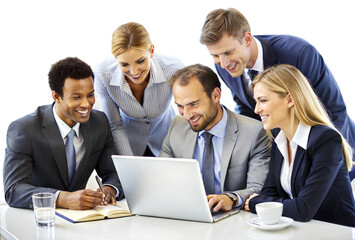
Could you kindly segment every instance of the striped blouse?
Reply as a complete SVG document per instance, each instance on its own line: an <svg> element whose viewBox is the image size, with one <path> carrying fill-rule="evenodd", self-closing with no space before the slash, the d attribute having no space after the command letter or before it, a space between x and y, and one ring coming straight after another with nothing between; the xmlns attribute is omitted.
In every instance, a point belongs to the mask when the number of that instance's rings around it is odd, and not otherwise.
<svg viewBox="0 0 355 240"><path fill-rule="evenodd" d="M177 59L166 56L154 54L153 58L150 59L151 63L149 82L144 92L144 96L143 105L140 104L133 95L128 83L125 78L118 65L118 61L113 57L107 59L99 65L95 72L95 89L99 96L101 109L105 112L109 119L117 153L123 155L143 155L147 145L155 156L159 155L163 141L168 131L171 122L175 115L175 112L171 103L172 95L172 91L168 84L168 79L179 69L184 65Z"/></svg>

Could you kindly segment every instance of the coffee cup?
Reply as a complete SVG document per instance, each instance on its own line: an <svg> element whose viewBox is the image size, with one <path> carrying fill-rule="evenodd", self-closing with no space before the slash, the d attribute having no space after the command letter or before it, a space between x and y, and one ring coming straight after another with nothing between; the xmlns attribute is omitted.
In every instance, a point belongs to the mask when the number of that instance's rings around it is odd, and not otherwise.
<svg viewBox="0 0 355 240"><path fill-rule="evenodd" d="M280 220L283 210L283 204L279 202L266 202L262 203L256 204L255 208L258 216L263 224L268 225L278 224Z"/></svg>

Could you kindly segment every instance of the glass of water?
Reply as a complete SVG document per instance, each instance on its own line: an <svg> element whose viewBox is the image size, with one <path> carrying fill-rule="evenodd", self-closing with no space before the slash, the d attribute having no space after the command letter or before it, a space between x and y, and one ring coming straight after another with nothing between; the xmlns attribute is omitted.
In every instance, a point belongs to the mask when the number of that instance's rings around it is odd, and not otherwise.
<svg viewBox="0 0 355 240"><path fill-rule="evenodd" d="M52 193L45 192L43 193L37 193L32 195L33 205L35 216L37 226L42 227L47 227L54 226L55 220L55 207L54 194Z"/></svg>

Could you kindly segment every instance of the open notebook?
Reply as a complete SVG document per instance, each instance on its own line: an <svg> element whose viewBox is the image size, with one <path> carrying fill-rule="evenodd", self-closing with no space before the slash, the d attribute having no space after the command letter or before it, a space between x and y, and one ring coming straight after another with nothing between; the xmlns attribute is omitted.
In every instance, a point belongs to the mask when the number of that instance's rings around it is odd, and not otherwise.
<svg viewBox="0 0 355 240"><path fill-rule="evenodd" d="M113 155L112 157L119 177L121 182L130 211L134 214L169 218L207 222L213 222L222 219L239 211L238 207L230 211L212 215L209 208L199 166L198 161L191 159L152 157L126 156Z"/></svg>
<svg viewBox="0 0 355 240"><path fill-rule="evenodd" d="M56 209L56 215L61 217L73 223L89 221L106 219L107 218L116 218L121 217L128 216L132 215L129 210L127 205L124 200L119 202L116 202L116 206L109 204L105 206L98 206L94 209L88 210L79 210L59 209L61 208Z"/></svg>

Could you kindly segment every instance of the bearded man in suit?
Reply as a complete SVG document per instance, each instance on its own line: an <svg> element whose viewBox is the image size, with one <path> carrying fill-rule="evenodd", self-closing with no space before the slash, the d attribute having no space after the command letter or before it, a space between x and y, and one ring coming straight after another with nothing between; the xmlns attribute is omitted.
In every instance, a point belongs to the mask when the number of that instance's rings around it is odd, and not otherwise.
<svg viewBox="0 0 355 240"><path fill-rule="evenodd" d="M197 64L189 66L177 71L169 80L178 110L181 115L174 118L163 144L160 156L168 157L196 159L199 163L210 208L214 211L222 210L227 211L235 207L242 207L249 195L260 192L265 180L268 171L269 153L267 135L260 122L251 118L235 114L220 104L221 92L219 79L212 69L202 65Z"/></svg>

